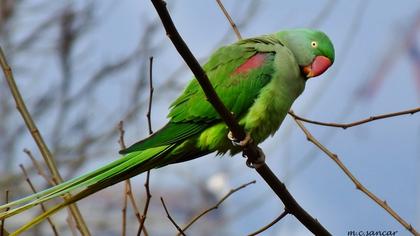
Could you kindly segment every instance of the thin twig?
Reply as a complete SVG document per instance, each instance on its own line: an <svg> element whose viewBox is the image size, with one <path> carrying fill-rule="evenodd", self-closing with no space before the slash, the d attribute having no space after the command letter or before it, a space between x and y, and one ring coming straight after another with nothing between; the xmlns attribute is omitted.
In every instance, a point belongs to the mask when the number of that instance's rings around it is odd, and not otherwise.
<svg viewBox="0 0 420 236"><path fill-rule="evenodd" d="M25 168L21 163L19 166L21 169L26 181L30 187L33 193L37 193L37 191L34 185L29 177L29 176ZM54 235L59 235L59 234L55 225L49 216L48 218L47 216L47 220L52 229ZM46 208L44 204L42 203L41 202L40 207L44 213L45 211L46 213Z"/></svg>
<svg viewBox="0 0 420 236"><path fill-rule="evenodd" d="M313 124L324 126L336 127L345 129L363 124L377 120L404 115L408 115L408 114L412 115L418 112L420 112L420 107L416 107L418 108L415 108L398 112L389 113L380 115L374 116L357 121L349 123L332 123L316 121L301 117L297 115L291 110L289 111L289 115L298 120Z"/></svg>
<svg viewBox="0 0 420 236"><path fill-rule="evenodd" d="M163 206L168 218L177 229L179 233L180 234L184 236L185 236L185 234L181 228L179 226L174 220L169 213L167 208L163 199L163 197L160 197L161 202Z"/></svg>
<svg viewBox="0 0 420 236"><path fill-rule="evenodd" d="M7 82L16 104L16 107L20 113L28 129L39 149L50 172L51 172L52 178L55 184L60 184L63 180L59 172L54 159L40 132L29 113L22 97L15 82L11 68L8 64L3 52L2 48L0 46L0 63L5 77ZM78 228L82 235L90 235L89 230L76 204L72 204L68 206L77 224ZM67 194L62 197L67 200L71 195Z"/></svg>
<svg viewBox="0 0 420 236"><path fill-rule="evenodd" d="M124 236L126 236L127 214L128 197L126 193L127 193L127 185L125 182L124 187L123 203L122 214L122 231L121 235Z"/></svg>
<svg viewBox="0 0 420 236"><path fill-rule="evenodd" d="M294 119L297 124L305 134L308 140L316 146L335 162L340 168L350 179L355 185L357 189L361 191L385 210L395 219L409 231L414 235L419 235L412 225L408 223L402 218L390 207L386 201L382 200L375 195L362 185L358 180L347 168L340 160L337 154L333 153L318 141L306 128L300 120Z"/></svg>
<svg viewBox="0 0 420 236"><path fill-rule="evenodd" d="M130 179L126 179L128 180L125 180L124 191L124 199L122 211L122 235L126 235L126 223L127 215L126 217L127 211L128 199L129 199L131 203L137 219L140 224L141 224L141 215L133 194ZM124 129L124 125L123 121L120 121L118 125L119 133L120 131L119 142L121 149L125 149L126 147L124 139L125 130ZM144 227L144 231L147 236L147 232L145 228Z"/></svg>
<svg viewBox="0 0 420 236"><path fill-rule="evenodd" d="M153 97L154 88L153 85L153 57L149 57L149 95L148 110L146 115L148 123L149 135L153 134L151 119L151 113ZM137 234L137 236L140 236L140 234L144 226L147 216L148 210L152 196L150 190L150 186L149 182L150 178L150 170L148 170L146 174L146 180L144 184L145 189L146 193L146 201L144 207L143 213Z"/></svg>
<svg viewBox="0 0 420 236"><path fill-rule="evenodd" d="M125 135L124 122L122 121L121 120L118 124L119 135L119 139L118 142L120 146L121 149L125 149L126 148L124 136Z"/></svg>
<svg viewBox="0 0 420 236"><path fill-rule="evenodd" d="M30 150L25 148L23 151L24 151L31 160L35 169L37 170L38 175L39 175L44 178L45 181L52 185L56 185L55 184L51 178L47 175L41 166L41 165L36 159L33 155L31 151Z"/></svg>
<svg viewBox="0 0 420 236"><path fill-rule="evenodd" d="M265 226L254 232L249 234L248 236L254 236L259 234L268 229L278 222L283 218L289 213L286 208L282 213L283 214L281 214L271 222Z"/></svg>
<svg viewBox="0 0 420 236"><path fill-rule="evenodd" d="M143 215L141 216L141 220L137 234L139 236L141 232L144 228L145 221L147 217L148 210L150 203L151 198L152 196L150 192L149 182L150 176L150 170L148 170L146 174L146 180L144 184L144 185L146 192L146 201L144 206ZM147 233L145 233L145 236L147 236Z"/></svg>
<svg viewBox="0 0 420 236"><path fill-rule="evenodd" d="M5 223L5 219L2 219L0 222L0 236L4 236L4 233L8 234L4 228ZM9 190L6 190L5 193L5 203L7 204L9 201ZM11 208L6 208L5 210L6 212Z"/></svg>
<svg viewBox="0 0 420 236"><path fill-rule="evenodd" d="M222 2L220 1L222 0L216 0L216 1L221 9L225 16L228 20L237 37L239 40L243 38L242 37L237 27L237 26L225 8Z"/></svg>
<svg viewBox="0 0 420 236"><path fill-rule="evenodd" d="M154 89L153 84L153 57L150 57L149 60L150 64L149 65L149 95L148 110L146 115L148 123L149 133L149 135L153 134L152 126L151 121L151 112L153 96Z"/></svg>
<svg viewBox="0 0 420 236"><path fill-rule="evenodd" d="M133 194L132 189L131 181L127 181L129 182L126 182L127 186L126 194L127 194L131 203L133 210L134 208L135 215L137 219L138 222L141 223L141 217L142 219L141 212L140 214L139 208ZM146 228L143 228L143 233L144 231L145 235L148 235Z"/></svg>
<svg viewBox="0 0 420 236"><path fill-rule="evenodd" d="M193 224L199 219L211 211L216 209L229 197L236 192L252 184L256 184L256 180L253 180L238 187L234 189L232 189L224 196L214 205L213 206L208 208L190 220L190 222L182 228L183 233L184 232Z"/></svg>
<svg viewBox="0 0 420 236"><path fill-rule="evenodd" d="M246 136L244 128L240 126L231 112L224 106L211 84L206 74L179 34L172 20L166 7L166 3L162 0L151 0L162 22L168 36L193 73L204 92L207 99L218 113L229 129L237 140L244 140ZM258 163L258 165L255 169L270 187L277 195L294 216L308 229L313 233L317 235L331 235L321 224L304 210L297 202L290 193L285 186L275 175L262 159L263 154L262 150L258 148L254 142L249 142L243 149L243 154L248 158L248 162L253 163Z"/></svg>

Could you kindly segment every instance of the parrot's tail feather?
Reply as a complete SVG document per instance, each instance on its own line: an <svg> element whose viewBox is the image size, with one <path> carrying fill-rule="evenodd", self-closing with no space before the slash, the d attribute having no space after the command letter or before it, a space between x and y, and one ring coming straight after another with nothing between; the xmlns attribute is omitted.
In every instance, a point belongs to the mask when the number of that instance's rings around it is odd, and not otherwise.
<svg viewBox="0 0 420 236"><path fill-rule="evenodd" d="M115 178L107 178L90 186L82 191L74 195L70 198L59 204L49 209L21 227L11 234L9 235L12 236L18 235L20 234L41 222L50 216L54 214L60 210L75 202L88 196L100 190L126 179L145 171L151 166L146 166L139 168L141 166L137 165L137 167L131 168L126 172L119 172L112 176Z"/></svg>
<svg viewBox="0 0 420 236"><path fill-rule="evenodd" d="M86 197L100 190L109 186L111 185L105 186L103 184L101 188L94 188L96 187L90 188L90 187L78 193L70 198L59 204L54 206L36 217L30 221L26 223L18 229L12 233L11 232L10 236L15 236L20 234L41 222L55 213L73 203L77 202L77 201Z"/></svg>
<svg viewBox="0 0 420 236"><path fill-rule="evenodd" d="M96 176L101 175L101 173L106 173L116 167L117 167L123 163L125 158L121 158L99 169L89 173L68 181L62 183L51 188L18 200L9 203L0 207L2 209L26 203L26 204L6 212L0 213L0 219L7 218L31 208L34 206L58 196L68 193L73 190L77 188L81 188L92 182L92 179L95 179Z"/></svg>
<svg viewBox="0 0 420 236"><path fill-rule="evenodd" d="M84 181L99 173L103 172L123 162L124 162L124 158L121 158L107 165L92 172L83 175L76 178L72 179L50 188L34 194L28 196L15 201L10 202L6 204L0 206L0 210L8 208L28 202L34 199L39 199L55 192L57 192L66 188L67 188L72 185L83 182ZM1 218L2 214L0 214Z"/></svg>
<svg viewBox="0 0 420 236"><path fill-rule="evenodd" d="M156 166L153 162L149 164L149 160L153 159L167 153L175 145L168 145L138 152L130 153L123 157L101 168L71 180L65 182L46 190L7 204L0 207L0 209L3 209L22 204L23 205L5 212L0 213L0 219L4 219L20 213L29 209L37 205L53 198L67 194L74 190L79 190L78 198L71 198L56 207L63 205L64 203L64 207L70 204L104 188L110 186L109 184L99 189L94 187L96 184L104 182L109 182L118 183L114 181L106 181L118 175L124 175L125 172L129 171L134 167L144 166L145 167L136 173L138 174ZM55 207L46 212L51 212L42 218L45 213L36 218L27 224L33 225L36 224L39 217L43 219L59 210ZM88 195L83 195L82 193L86 194L88 191ZM102 186L104 184L98 184Z"/></svg>
<svg viewBox="0 0 420 236"><path fill-rule="evenodd" d="M64 188L74 183L87 179L93 175L108 169L114 165L117 165L123 161L123 159L122 158L113 162L108 165L98 169L93 172L88 173L73 179L67 181L60 184L47 189L28 196L15 201L10 202L6 204L0 206L0 210L8 208L28 202L34 199L42 197L53 192Z"/></svg>
<svg viewBox="0 0 420 236"><path fill-rule="evenodd" d="M33 226L41 222L46 218L51 215L57 212L61 209L66 207L68 204L65 202L62 203L57 205L48 210L40 215L39 215L28 223L27 223L20 228L18 229L14 232L9 234L9 236L15 236L20 234L29 229Z"/></svg>

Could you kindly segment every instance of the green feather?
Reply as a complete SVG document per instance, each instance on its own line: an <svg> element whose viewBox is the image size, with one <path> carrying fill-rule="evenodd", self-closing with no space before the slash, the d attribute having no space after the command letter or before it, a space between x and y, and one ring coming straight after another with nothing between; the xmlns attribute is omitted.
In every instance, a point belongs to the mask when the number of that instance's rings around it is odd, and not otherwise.
<svg viewBox="0 0 420 236"><path fill-rule="evenodd" d="M192 136L199 133L208 127L211 124L201 123L191 123L193 122L185 123L177 122L179 123L170 122L161 129L147 138L138 142L134 144L128 148L120 151L120 154L127 154L131 152L144 150L150 148L168 145L176 143L183 141Z"/></svg>

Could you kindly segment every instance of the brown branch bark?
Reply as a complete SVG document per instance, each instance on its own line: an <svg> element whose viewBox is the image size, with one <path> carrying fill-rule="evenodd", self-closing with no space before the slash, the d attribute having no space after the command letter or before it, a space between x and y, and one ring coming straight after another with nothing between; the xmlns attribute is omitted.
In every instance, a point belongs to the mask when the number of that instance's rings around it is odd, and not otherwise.
<svg viewBox="0 0 420 236"><path fill-rule="evenodd" d="M54 183L58 184L64 181L63 180L58 170L54 159L40 132L37 127L30 114L26 106L14 79L11 67L8 64L2 49L0 46L0 62L4 75L14 99L16 103L16 108L20 113L28 129L40 151L48 168L51 173ZM70 204L69 208L76 222L78 228L82 235L90 235L89 230L76 204ZM67 194L62 198L68 199L71 194Z"/></svg>
<svg viewBox="0 0 420 236"><path fill-rule="evenodd" d="M374 116L357 121L349 123L332 123L316 121L305 118L297 115L291 110L289 111L289 115L296 119L304 122L323 126L336 127L345 129L356 126L364 124L370 122L382 119L399 116L411 114L410 115L416 114L414 113L420 112L420 107L419 107L411 109L397 112L390 113Z"/></svg>
<svg viewBox="0 0 420 236"><path fill-rule="evenodd" d="M363 185L360 182L341 161L338 156L338 155L332 152L319 142L306 128L300 120L294 119L294 120L304 133L306 136L308 141L312 143L316 146L335 162L339 167L350 179L355 185L357 189L361 191L365 194L376 203L380 206L402 225L415 236L420 235L413 226L405 221L401 216L390 207L386 201L381 199L371 192Z"/></svg>
<svg viewBox="0 0 420 236"><path fill-rule="evenodd" d="M245 130L238 123L230 111L228 111L217 95L210 82L206 74L188 48L176 29L166 8L166 3L162 0L151 0L162 22L168 36L193 73L203 90L208 100L212 105L229 128L233 135L238 140L244 140L246 136ZM243 148L243 153L248 159L252 163L260 162L257 167L256 170L283 202L290 213L294 215L303 225L313 233L317 235L331 235L318 221L310 216L296 201L288 191L284 184L278 179L267 165L263 161L261 164L261 159L263 154L252 141Z"/></svg>

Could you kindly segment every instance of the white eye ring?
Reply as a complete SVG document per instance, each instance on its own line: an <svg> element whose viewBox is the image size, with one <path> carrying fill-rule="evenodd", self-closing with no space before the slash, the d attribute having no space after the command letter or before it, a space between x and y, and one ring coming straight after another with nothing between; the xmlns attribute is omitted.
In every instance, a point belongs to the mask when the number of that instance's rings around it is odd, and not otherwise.
<svg viewBox="0 0 420 236"><path fill-rule="evenodd" d="M318 43L316 41L312 41L311 44L311 45L313 48L317 48L318 47Z"/></svg>

